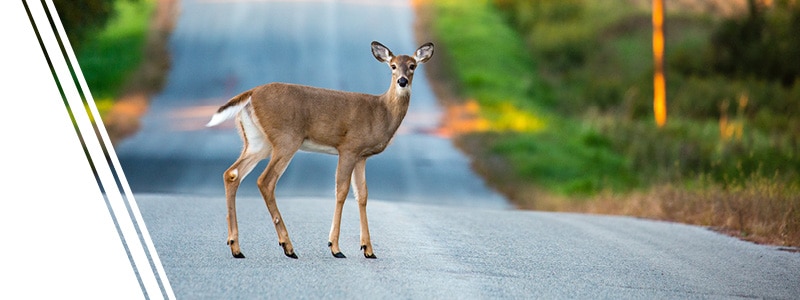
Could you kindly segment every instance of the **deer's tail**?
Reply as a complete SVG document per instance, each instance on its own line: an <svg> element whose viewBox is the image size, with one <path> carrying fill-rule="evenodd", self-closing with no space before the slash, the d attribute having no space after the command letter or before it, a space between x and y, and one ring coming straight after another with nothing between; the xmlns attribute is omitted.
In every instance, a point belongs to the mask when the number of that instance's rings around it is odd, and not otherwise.
<svg viewBox="0 0 800 300"><path fill-rule="evenodd" d="M235 115L246 105L251 101L252 90L248 90L230 99L228 102L221 106L206 125L206 127L210 127L215 126L230 118Z"/></svg>

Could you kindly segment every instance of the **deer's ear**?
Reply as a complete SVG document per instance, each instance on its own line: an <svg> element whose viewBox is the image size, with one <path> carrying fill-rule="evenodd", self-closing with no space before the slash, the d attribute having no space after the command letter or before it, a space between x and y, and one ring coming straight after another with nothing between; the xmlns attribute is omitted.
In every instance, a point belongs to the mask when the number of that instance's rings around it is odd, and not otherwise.
<svg viewBox="0 0 800 300"><path fill-rule="evenodd" d="M430 59L432 56L434 52L434 46L431 42L424 44L417 49L414 55L415 60L419 63L423 63Z"/></svg>
<svg viewBox="0 0 800 300"><path fill-rule="evenodd" d="M372 53L375 58L379 61L382 62L387 63L392 59L394 55L392 53L387 47L376 41L373 41L371 44Z"/></svg>

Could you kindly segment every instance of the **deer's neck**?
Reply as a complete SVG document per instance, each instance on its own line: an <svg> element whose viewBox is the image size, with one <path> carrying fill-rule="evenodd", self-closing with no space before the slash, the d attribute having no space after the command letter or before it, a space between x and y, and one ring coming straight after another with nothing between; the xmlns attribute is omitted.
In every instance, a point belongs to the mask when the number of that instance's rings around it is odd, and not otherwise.
<svg viewBox="0 0 800 300"><path fill-rule="evenodd" d="M411 91L410 87L405 89L405 91L401 92L393 84L392 87L384 94L381 97L389 113L389 125L393 133L396 131L408 111L408 106L411 99Z"/></svg>

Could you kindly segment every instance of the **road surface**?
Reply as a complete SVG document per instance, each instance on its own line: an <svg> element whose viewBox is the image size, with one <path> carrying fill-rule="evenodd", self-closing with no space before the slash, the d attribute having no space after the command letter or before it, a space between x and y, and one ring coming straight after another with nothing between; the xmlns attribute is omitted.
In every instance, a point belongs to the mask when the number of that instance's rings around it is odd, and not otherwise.
<svg viewBox="0 0 800 300"><path fill-rule="evenodd" d="M372 241L378 260L364 259L359 250L357 205L351 200L344 207L340 245L347 259L333 259L326 245L333 205L328 198L284 198L279 204L299 258L295 260L285 257L260 197L246 197L239 200L240 239L245 259L233 259L225 242L224 203L217 197L146 195L136 196L175 293L179 299L265 299L288 298L329 299L484 299L488 298L535 299L575 298L580 299L730 299L743 298L796 299L800 293L800 255L742 241L700 227L631 218L479 208L455 208L447 206L383 201L372 201L369 207Z"/></svg>
<svg viewBox="0 0 800 300"><path fill-rule="evenodd" d="M263 202L255 187L255 175L244 181L238 203L241 245L247 259L233 259L226 244L225 198L220 174L237 158L242 144L230 123L219 128L203 128L214 110L231 96L265 82L280 81L377 94L389 86L389 70L370 55L369 42L379 40L397 53L409 53L417 48L412 33L413 14L407 2L367 0L329 1L209 1L185 1L171 41L173 64L165 90L154 99L140 132L115 148L175 294L180 299L336 298L771 298L791 299L800 295L800 255L748 243L698 227L620 217L516 211L470 171L468 159L458 152L448 139L429 134L439 124L439 111L421 68L413 84L412 107L398 137L386 152L368 160L370 232L378 260L364 260L358 248L357 208L352 200L345 205L340 245L348 259L333 259L326 245L333 208L334 156L298 153L278 186L278 203L300 259L294 260L283 256Z"/></svg>

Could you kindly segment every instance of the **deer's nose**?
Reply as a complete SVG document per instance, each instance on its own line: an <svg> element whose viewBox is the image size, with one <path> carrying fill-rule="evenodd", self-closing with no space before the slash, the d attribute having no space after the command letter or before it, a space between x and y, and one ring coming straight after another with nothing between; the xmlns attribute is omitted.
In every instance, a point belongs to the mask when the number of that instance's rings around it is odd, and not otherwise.
<svg viewBox="0 0 800 300"><path fill-rule="evenodd" d="M398 83L400 87L406 87L406 86L408 83L408 79L404 77L402 77L396 82Z"/></svg>

